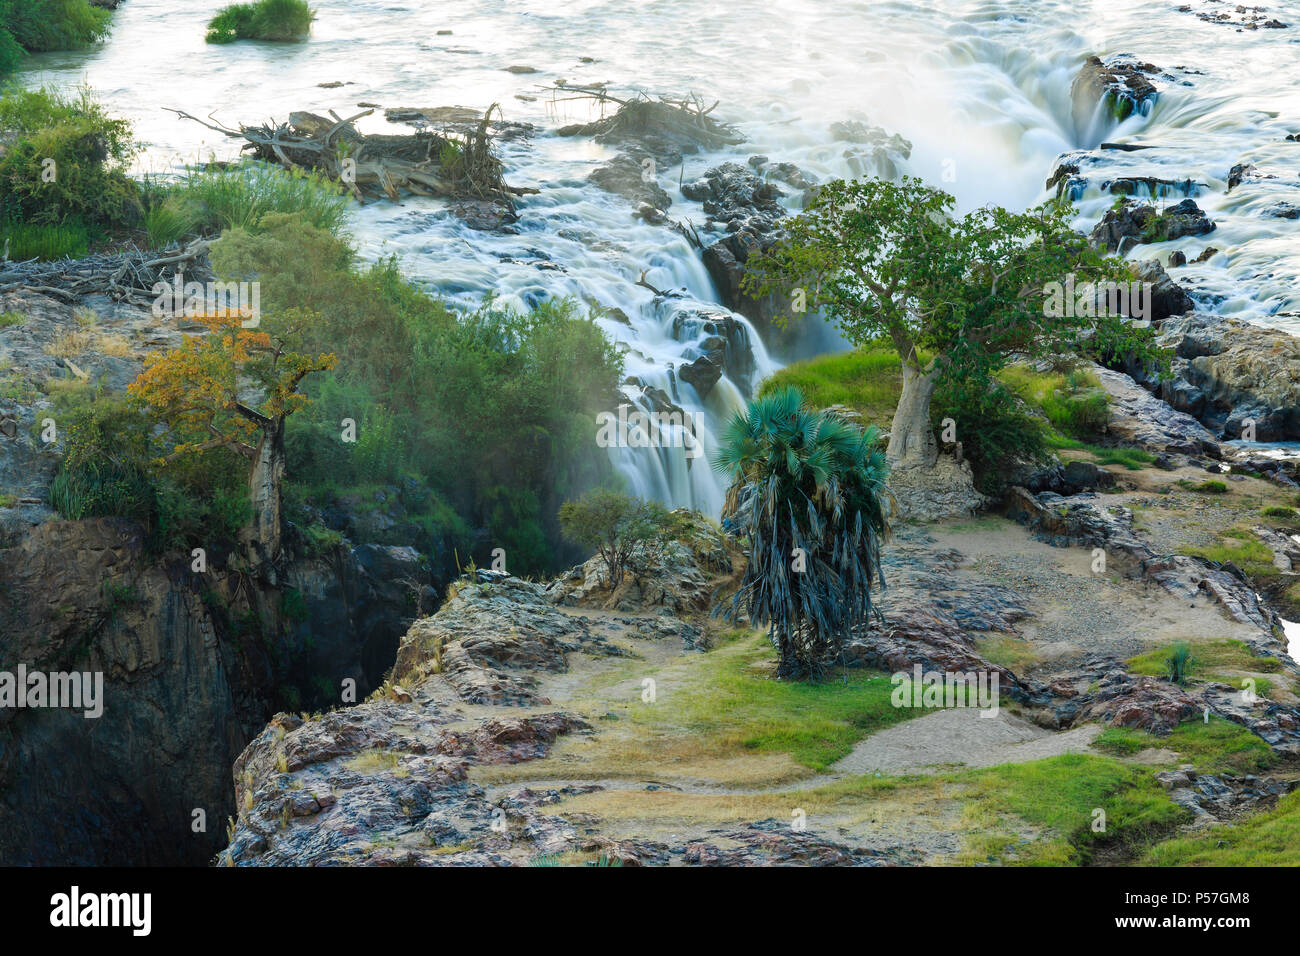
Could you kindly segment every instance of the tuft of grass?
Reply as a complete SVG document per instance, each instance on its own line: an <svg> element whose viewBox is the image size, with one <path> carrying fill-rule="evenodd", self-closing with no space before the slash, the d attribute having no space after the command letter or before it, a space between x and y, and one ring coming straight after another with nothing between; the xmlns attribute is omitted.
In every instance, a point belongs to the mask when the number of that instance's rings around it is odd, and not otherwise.
<svg viewBox="0 0 1300 956"><path fill-rule="evenodd" d="M0 312L0 329L13 327L22 324L25 320L22 314L15 311L8 311L4 312Z"/></svg>
<svg viewBox="0 0 1300 956"><path fill-rule="evenodd" d="M168 195L159 202L154 203L145 211L143 224L151 248L160 250L180 241L197 230L203 218L202 211L194 201L175 195Z"/></svg>
<svg viewBox="0 0 1300 956"><path fill-rule="evenodd" d="M1180 641L1174 645L1165 660L1165 667L1167 679L1176 684L1185 685L1190 676L1193 661L1190 644L1185 641Z"/></svg>
<svg viewBox="0 0 1300 956"><path fill-rule="evenodd" d="M219 11L209 23L205 40L209 43L227 43L242 39L251 39L282 42L302 39L309 33L311 24L316 15L305 0L257 0L257 2L230 5Z"/></svg>
<svg viewBox="0 0 1300 956"><path fill-rule="evenodd" d="M1285 521L1294 521L1300 518L1300 513L1295 508L1280 506L1266 506L1261 511L1261 516L1267 518L1274 518L1281 519Z"/></svg>
<svg viewBox="0 0 1300 956"><path fill-rule="evenodd" d="M1225 482L1218 480L1208 480L1192 486L1190 490L1200 493L1217 495L1226 494L1229 488Z"/></svg>

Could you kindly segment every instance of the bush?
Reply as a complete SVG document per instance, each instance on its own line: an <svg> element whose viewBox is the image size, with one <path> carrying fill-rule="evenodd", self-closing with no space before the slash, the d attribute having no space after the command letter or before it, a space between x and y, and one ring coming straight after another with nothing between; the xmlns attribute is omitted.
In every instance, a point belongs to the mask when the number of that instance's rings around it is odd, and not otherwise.
<svg viewBox="0 0 1300 956"><path fill-rule="evenodd" d="M956 424L955 432L961 442L964 456L970 460L979 490L985 494L995 496L1001 493L1013 477L1025 467L1040 464L1050 457L1045 430L1041 422L1029 414L1013 393L998 382L948 381L937 390L932 403L933 426L942 437L942 420L950 416Z"/></svg>
<svg viewBox="0 0 1300 956"><path fill-rule="evenodd" d="M46 89L30 90L8 89L0 98L0 131L13 140L0 157L0 218L47 225L67 224L105 227L135 222L140 214L138 187L125 173L126 162L136 153L127 121L109 117L85 88L69 95Z"/></svg>
<svg viewBox="0 0 1300 956"><path fill-rule="evenodd" d="M315 15L304 0L259 0L254 3L235 4L222 9L209 23L205 40L210 43L226 43L241 39L253 39L273 41L289 41L299 39L307 35Z"/></svg>
<svg viewBox="0 0 1300 956"><path fill-rule="evenodd" d="M1227 493L1228 487L1225 482L1217 480L1208 480L1191 487L1193 491L1201 493L1218 495Z"/></svg>
<svg viewBox="0 0 1300 956"><path fill-rule="evenodd" d="M627 570L632 569L635 576L646 571L674 535L675 525L673 517L664 506L656 502L647 502L612 491L597 489L588 492L576 500L564 503L559 510L559 520L565 536L581 546L594 550L604 561L611 590L621 585Z"/></svg>
<svg viewBox="0 0 1300 956"><path fill-rule="evenodd" d="M109 30L111 15L108 10L90 6L88 0L0 0L0 32L9 34L14 44L31 52L41 52L78 49L103 39Z"/></svg>

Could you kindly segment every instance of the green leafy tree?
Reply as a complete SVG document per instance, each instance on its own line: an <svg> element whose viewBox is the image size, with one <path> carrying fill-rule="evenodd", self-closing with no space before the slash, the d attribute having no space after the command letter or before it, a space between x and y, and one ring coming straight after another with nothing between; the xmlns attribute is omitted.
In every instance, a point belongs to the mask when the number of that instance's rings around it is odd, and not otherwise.
<svg viewBox="0 0 1300 956"><path fill-rule="evenodd" d="M731 480L723 510L724 520L748 539L748 565L730 610L733 620L743 610L755 626L765 626L780 655L779 675L793 677L818 673L855 628L867 627L875 611L872 591L883 582L879 547L888 530L884 485L888 469L874 427L862 430L831 413L810 411L798 389L787 387L752 401L726 425L715 467Z"/></svg>
<svg viewBox="0 0 1300 956"><path fill-rule="evenodd" d="M939 451L930 422L930 399L945 378L985 383L1014 356L1071 353L1087 348L1102 356L1130 353L1153 357L1150 336L1118 315L1077 315L1075 309L1048 308L1045 284L1129 282L1134 278L1122 260L1097 253L1069 225L1070 205L1053 201L1020 214L990 205L957 217L952 196L910 177L897 184L881 180L837 181L821 186L809 207L789 224L787 239L756 260L746 283L751 294L783 293L825 312L856 345L888 338L902 358L903 388L890 431L887 455L892 467L932 467Z"/></svg>
<svg viewBox="0 0 1300 956"><path fill-rule="evenodd" d="M602 489L595 489L586 493L574 501L565 502L559 510L560 526L565 537L579 545L596 551L604 561L611 590L619 588L629 569L638 580L657 563L678 528L674 516L661 503L643 500Z"/></svg>

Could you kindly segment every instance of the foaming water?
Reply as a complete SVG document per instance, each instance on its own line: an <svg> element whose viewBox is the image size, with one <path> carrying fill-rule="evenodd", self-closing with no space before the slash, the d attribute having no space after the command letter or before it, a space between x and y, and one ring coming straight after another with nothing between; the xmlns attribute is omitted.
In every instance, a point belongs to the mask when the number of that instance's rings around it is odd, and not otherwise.
<svg viewBox="0 0 1300 956"><path fill-rule="evenodd" d="M749 383L724 380L704 399L668 370L692 359L696 343L673 338L672 312L685 307L721 308L697 251L675 232L639 221L627 202L587 184L588 173L617 152L585 139L555 137L556 127L590 118L587 103L556 101L538 85L608 82L615 91L698 92L748 137L741 147L686 157L684 168L660 169L660 184L674 200L668 215L703 225L704 215L677 187L720 162L761 154L796 164L820 180L853 175L845 145L828 135L829 123L858 117L911 140L912 157L902 170L950 190L964 209L990 202L1021 208L1048 197L1043 184L1061 155L1108 140L1148 143L1168 149L1114 154L1114 175L1148 175L1203 184L1194 198L1219 225L1214 234L1141 248L1139 255L1195 254L1210 243L1225 253L1177 274L1204 307L1293 331L1300 330L1300 222L1261 215L1276 200L1299 202L1300 145L1282 140L1300 129L1300 2L1271 3L1269 12L1293 28L1241 33L1144 0L903 3L742 0L725 6L698 0L580 0L559 7L551 2L320 0L311 40L301 44L240 43L209 47L202 38L210 11L179 0L129 0L118 9L109 43L91 52L36 56L23 82L89 83L113 110L131 119L147 147L139 166L159 173L207 157L233 158L241 145L161 110L168 106L231 123L284 119L293 109L354 115L360 102L409 107L502 105L507 119L536 125L532 139L501 144L510 184L541 190L520 200L517 235L471 231L430 198L358 207L352 226L364 256L398 254L408 275L451 299L473 304L488 290L518 307L555 294L622 311L630 321L598 320L626 352L627 374L664 391L687 411L704 413L700 439L711 457L720 423L743 402ZM1127 52L1171 72L1151 110L1117 125L1099 113L1077 128L1069 88L1085 56ZM716 513L723 493L706 457L692 460L679 448L610 450L635 492ZM1266 189L1225 192L1228 169L1243 160L1280 174ZM1079 228L1090 228L1112 200L1094 181L1079 200ZM746 323L755 349L753 383L779 367ZM682 298L658 304L636 282L643 270L656 288L682 290ZM363 132L404 131L376 114L359 121ZM533 76L506 72L517 65L534 67Z"/></svg>

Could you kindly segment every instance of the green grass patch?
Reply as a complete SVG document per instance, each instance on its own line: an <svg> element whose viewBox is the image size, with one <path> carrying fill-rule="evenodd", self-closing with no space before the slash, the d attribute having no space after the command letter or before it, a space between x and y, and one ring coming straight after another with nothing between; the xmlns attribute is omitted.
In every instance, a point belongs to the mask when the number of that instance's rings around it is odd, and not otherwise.
<svg viewBox="0 0 1300 956"><path fill-rule="evenodd" d="M788 753L795 761L820 772L849 753L856 742L877 731L927 712L923 708L894 707L891 698L895 686L887 674L848 668L817 681L781 681L772 677L775 651L765 637L747 636L718 647L699 661L698 676L689 690L673 692L655 705L674 707L673 723L684 724L694 734L713 738L721 749ZM632 710L633 719L653 719L654 707Z"/></svg>
<svg viewBox="0 0 1300 956"><path fill-rule="evenodd" d="M1295 508L1280 506L1266 506L1261 511L1261 516L1267 518L1273 518L1291 522L1295 521L1300 518L1300 513Z"/></svg>
<svg viewBox="0 0 1300 956"><path fill-rule="evenodd" d="M1012 636L1002 635L986 635L976 639L976 647L985 659L996 665L1004 667L1019 675L1027 668L1040 661L1041 657L1029 642Z"/></svg>
<svg viewBox="0 0 1300 956"><path fill-rule="evenodd" d="M32 259L55 260L67 257L74 258L85 256L89 250L90 238L86 229L75 223L49 225L10 221L0 223L0 250L8 243L10 261L23 261Z"/></svg>
<svg viewBox="0 0 1300 956"><path fill-rule="evenodd" d="M1189 812L1174 804L1149 772L1100 755L1069 754L1029 763L1007 765L945 776L945 781L964 785L968 817L988 821L981 838L967 849L968 862L1005 862L1034 865L1068 865L1088 862L1096 848L1105 845L1139 846L1152 840L1187 818ZM1009 814L1052 831L1056 835L1023 845L1006 836L1003 822ZM1105 812L1104 831L1094 831L1097 809ZM1006 856L1014 848L1014 859Z"/></svg>
<svg viewBox="0 0 1300 956"><path fill-rule="evenodd" d="M8 311L4 312L0 312L0 329L13 327L22 324L24 317L22 314L15 311Z"/></svg>
<svg viewBox="0 0 1300 956"><path fill-rule="evenodd" d="M1227 494L1229 488L1225 482L1217 480L1208 480L1195 484L1190 484L1189 490L1199 493L1217 495Z"/></svg>
<svg viewBox="0 0 1300 956"><path fill-rule="evenodd" d="M1241 822L1213 828L1207 834L1174 838L1153 846L1140 862L1146 865L1163 866L1203 866L1226 867L1261 866L1300 866L1300 791L1280 799L1274 809L1248 818Z"/></svg>
<svg viewBox="0 0 1300 956"><path fill-rule="evenodd" d="M866 423L885 423L892 420L902 388L901 362L897 353L889 348L882 346L819 357L795 363L778 372L762 384L759 395L765 395L790 384L799 389L811 407L820 409L835 405L843 405L862 414Z"/></svg>
<svg viewBox="0 0 1300 956"><path fill-rule="evenodd" d="M1040 372L1028 366L1019 364L1009 366L998 373L998 378L1029 404L1040 409L1054 428L1064 435L1076 439L1082 439L1100 433L1109 419L1109 398L1095 374L1087 370Z"/></svg>
<svg viewBox="0 0 1300 956"><path fill-rule="evenodd" d="M1221 533L1219 544L1185 548L1187 554L1200 557L1219 564L1232 563L1251 578L1271 578L1280 573L1273 562L1273 552L1248 529L1232 528Z"/></svg>
<svg viewBox="0 0 1300 956"><path fill-rule="evenodd" d="M1247 729L1235 723L1213 715L1208 723L1198 718L1179 724L1167 737L1162 738L1145 731L1129 728L1108 728L1095 739L1093 746L1101 751L1118 756L1130 756L1149 748L1164 748L1175 751L1180 755L1179 762L1193 763L1200 772L1237 774L1256 773L1267 770L1277 765L1280 759L1267 743Z"/></svg>
<svg viewBox="0 0 1300 956"><path fill-rule="evenodd" d="M1281 673L1281 663L1277 658L1255 656L1243 642L1233 639L1221 639L1197 643L1190 646L1191 655L1185 670L1186 677L1194 681L1222 682L1241 689L1243 677L1229 676L1228 672L1240 671L1250 675L1255 682L1255 692L1261 696L1270 696L1274 688L1272 680L1257 675L1264 673ZM1178 645L1148 651L1129 659L1125 665L1131 673L1169 679L1169 659Z"/></svg>
<svg viewBox="0 0 1300 956"><path fill-rule="evenodd" d="M1048 446L1060 450L1074 450L1085 451L1093 456L1098 465L1119 465L1131 471L1141 470L1155 461L1155 455L1141 448L1120 446L1110 447L1101 446L1069 437L1057 431L1050 431L1046 439Z"/></svg>

